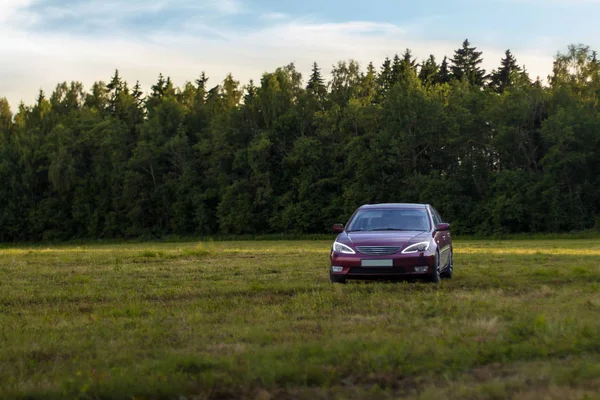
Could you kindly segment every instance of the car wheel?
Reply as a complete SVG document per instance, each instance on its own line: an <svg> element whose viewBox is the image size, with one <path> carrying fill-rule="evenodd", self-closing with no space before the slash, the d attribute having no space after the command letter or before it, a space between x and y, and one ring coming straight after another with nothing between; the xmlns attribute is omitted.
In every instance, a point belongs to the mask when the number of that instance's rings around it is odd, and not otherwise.
<svg viewBox="0 0 600 400"><path fill-rule="evenodd" d="M335 283L342 284L346 284L347 281L345 277L339 277L330 272L330 281L335 284Z"/></svg>
<svg viewBox="0 0 600 400"><path fill-rule="evenodd" d="M440 271L439 266L440 268L440 259L439 252L436 252L435 259L434 269L430 278L431 283L439 283L441 279Z"/></svg>
<svg viewBox="0 0 600 400"><path fill-rule="evenodd" d="M453 255L451 252L450 257L450 259L448 267L446 269L441 275L442 278L451 279L452 279L453 275Z"/></svg>

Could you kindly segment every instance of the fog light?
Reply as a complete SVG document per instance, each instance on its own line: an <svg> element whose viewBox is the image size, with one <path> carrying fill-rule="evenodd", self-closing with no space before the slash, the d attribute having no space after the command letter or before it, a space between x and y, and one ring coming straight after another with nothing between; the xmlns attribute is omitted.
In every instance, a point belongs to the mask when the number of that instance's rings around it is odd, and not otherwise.
<svg viewBox="0 0 600 400"><path fill-rule="evenodd" d="M337 266L332 266L332 272L341 272L343 271L343 267Z"/></svg>
<svg viewBox="0 0 600 400"><path fill-rule="evenodd" d="M427 266L418 266L420 267L415 267L415 272L417 272L422 273L427 272L428 268Z"/></svg>

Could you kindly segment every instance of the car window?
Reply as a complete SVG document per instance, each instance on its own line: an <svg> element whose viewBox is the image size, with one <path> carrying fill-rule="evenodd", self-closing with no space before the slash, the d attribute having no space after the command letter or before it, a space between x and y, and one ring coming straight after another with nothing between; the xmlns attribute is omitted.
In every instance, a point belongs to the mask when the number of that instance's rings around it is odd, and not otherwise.
<svg viewBox="0 0 600 400"><path fill-rule="evenodd" d="M431 209L434 221L436 227L441 223L443 223L443 221L440 215L435 208L431 207Z"/></svg>
<svg viewBox="0 0 600 400"><path fill-rule="evenodd" d="M438 216L436 212L432 210L432 216L434 224L437 227L440 223L439 217Z"/></svg>
<svg viewBox="0 0 600 400"><path fill-rule="evenodd" d="M428 231L430 228L429 220L426 211L422 209L378 209L376 210L367 210L359 211L348 226L348 231L368 231L391 230L401 230Z"/></svg>

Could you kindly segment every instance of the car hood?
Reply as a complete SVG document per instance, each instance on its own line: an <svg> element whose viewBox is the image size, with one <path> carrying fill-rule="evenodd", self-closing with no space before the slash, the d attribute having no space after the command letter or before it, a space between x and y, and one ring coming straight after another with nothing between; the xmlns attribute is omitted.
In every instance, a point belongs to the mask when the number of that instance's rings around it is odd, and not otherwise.
<svg viewBox="0 0 600 400"><path fill-rule="evenodd" d="M385 231L381 232L343 232L338 239L338 241L349 243L355 246L401 246L421 240L427 240L429 232L413 231Z"/></svg>

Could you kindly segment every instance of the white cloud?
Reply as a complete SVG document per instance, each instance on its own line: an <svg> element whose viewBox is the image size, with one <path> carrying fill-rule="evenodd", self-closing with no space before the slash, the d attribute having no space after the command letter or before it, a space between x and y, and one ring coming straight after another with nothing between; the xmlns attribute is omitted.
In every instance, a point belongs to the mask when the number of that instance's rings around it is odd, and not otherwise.
<svg viewBox="0 0 600 400"><path fill-rule="evenodd" d="M244 9L241 2L237 0L213 0L215 9L223 13L228 14L236 14L241 13Z"/></svg>
<svg viewBox="0 0 600 400"><path fill-rule="evenodd" d="M444 55L450 56L460 44L443 40L427 41L412 37L401 27L392 24L357 21L341 23L323 23L310 20L273 19L266 27L244 30L230 29L195 21L191 27L183 24L180 32L155 32L150 36L142 37L124 34L101 37L82 36L56 33L41 33L7 24L0 24L0 37L10 39L0 41L0 97L7 97L14 110L21 99L27 104L33 103L39 88L50 94L58 82L75 80L80 81L89 89L94 81L109 79L116 68L132 85L138 79L147 90L155 82L159 73L170 76L177 85L193 80L204 70L210 78L209 84L216 85L230 72L245 85L250 79L258 81L263 73L293 61L306 78L313 61L317 61L326 74L338 60L356 59L364 67L372 60L378 69L384 58L411 48L414 56L422 60L434 53L440 62ZM525 64L532 77L539 75L544 79L551 70L553 53L558 49L536 48L535 42L532 49L512 49L520 63ZM477 46L484 52L485 68L490 70L498 66L505 50L483 46ZM27 1L2 0L0 11L14 14L19 6L27 5ZM214 12L243 12L236 1ZM107 0L95 16L100 18L116 0ZM73 9L77 13L90 13L90 9ZM202 7L214 6L214 3L203 2ZM147 3L140 1L138 5L150 7ZM162 7L165 3L155 4L154 7Z"/></svg>
<svg viewBox="0 0 600 400"><path fill-rule="evenodd" d="M4 22L7 21L17 13L21 9L31 4L33 0L0 0L0 22Z"/></svg>
<svg viewBox="0 0 600 400"><path fill-rule="evenodd" d="M57 5L48 5L42 0L0 0L6 6L0 6L0 12L4 7L8 10L6 20L8 25L22 29L26 27L33 27L44 22L52 21L60 23L63 19L70 18L83 25L100 27L105 28L107 32L114 28L122 34L127 30L126 19L154 13L164 15L166 19L170 11L179 12L181 20L188 18L200 20L237 14L245 12L241 0L101 0L69 3ZM66 25L60 29L68 29Z"/></svg>
<svg viewBox="0 0 600 400"><path fill-rule="evenodd" d="M269 12L264 14L260 17L264 20L269 21L273 21L282 20L290 18L289 14L277 12Z"/></svg>

